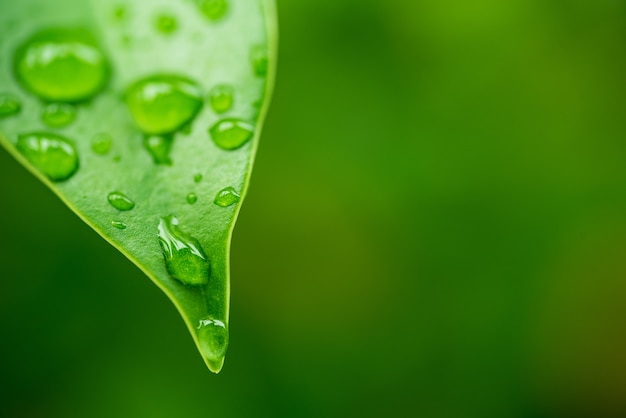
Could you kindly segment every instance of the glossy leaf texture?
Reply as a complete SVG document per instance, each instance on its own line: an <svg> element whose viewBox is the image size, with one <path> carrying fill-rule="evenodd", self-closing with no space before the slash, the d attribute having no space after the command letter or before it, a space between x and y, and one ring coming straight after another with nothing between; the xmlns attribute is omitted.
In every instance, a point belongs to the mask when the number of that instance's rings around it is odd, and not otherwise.
<svg viewBox="0 0 626 418"><path fill-rule="evenodd" d="M26 0L0 3L0 142L10 153L57 194L81 218L145 272L155 284L163 290L179 310L209 370L220 372L228 343L229 283L229 249L232 230L247 188L261 127L269 102L276 62L276 21L273 0Z"/></svg>

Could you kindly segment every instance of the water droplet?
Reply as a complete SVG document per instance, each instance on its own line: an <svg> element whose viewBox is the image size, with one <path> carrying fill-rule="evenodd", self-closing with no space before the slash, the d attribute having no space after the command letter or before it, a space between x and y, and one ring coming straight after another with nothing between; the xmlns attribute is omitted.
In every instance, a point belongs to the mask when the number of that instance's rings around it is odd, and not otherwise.
<svg viewBox="0 0 626 418"><path fill-rule="evenodd" d="M149 135L144 137L144 145L145 149L149 152L152 157L155 164L160 165L172 165L172 162L169 156L172 144L173 138L170 136L163 136Z"/></svg>
<svg viewBox="0 0 626 418"><path fill-rule="evenodd" d="M122 193L117 191L108 194L107 199L110 204L115 208L120 211L127 211L132 210L135 206L135 202Z"/></svg>
<svg viewBox="0 0 626 418"><path fill-rule="evenodd" d="M266 47L261 45L257 45L251 49L250 58L255 75L259 77L266 77L268 70L268 56Z"/></svg>
<svg viewBox="0 0 626 418"><path fill-rule="evenodd" d="M178 229L178 219L171 215L161 219L158 227L159 233L159 240L163 253L167 270L171 277L186 285L194 286L207 284L209 280L210 266L209 261L200 244L195 238L185 234Z"/></svg>
<svg viewBox="0 0 626 418"><path fill-rule="evenodd" d="M214 202L217 205L223 207L227 207L232 205L236 203L240 200L240 194L232 187L227 187L220 191L216 196Z"/></svg>
<svg viewBox="0 0 626 418"><path fill-rule="evenodd" d="M126 229L127 227L127 226L124 222L120 221L111 221L111 225L115 228L122 230Z"/></svg>
<svg viewBox="0 0 626 418"><path fill-rule="evenodd" d="M156 29L163 34L169 35L176 31L178 25L176 20L174 16L164 14L157 17L156 22L155 20Z"/></svg>
<svg viewBox="0 0 626 418"><path fill-rule="evenodd" d="M228 85L218 85L211 90L210 95L210 102L211 106L216 113L223 113L231 109L233 102L233 97L234 93L232 87Z"/></svg>
<svg viewBox="0 0 626 418"><path fill-rule="evenodd" d="M202 94L198 85L192 81L182 77L170 75L159 75L145 78L131 85L127 91L126 102L135 121L141 130L147 134L159 135L173 133L193 120L202 107Z"/></svg>
<svg viewBox="0 0 626 418"><path fill-rule="evenodd" d="M226 150L234 150L241 147L252 138L254 131L254 127L246 122L236 119L224 119L219 122L209 129L210 135L217 146Z"/></svg>
<svg viewBox="0 0 626 418"><path fill-rule="evenodd" d="M223 365L224 359L228 345L229 338L227 326L223 321L210 318L206 318L200 320L197 328L201 351L207 360L213 371L219 371Z"/></svg>
<svg viewBox="0 0 626 418"><path fill-rule="evenodd" d="M91 145L93 152L99 155L105 155L109 153L112 147L112 138L109 134L105 133L100 133L95 135L92 139Z"/></svg>
<svg viewBox="0 0 626 418"><path fill-rule="evenodd" d="M0 119L18 114L21 110L21 102L15 96L7 94L0 94Z"/></svg>
<svg viewBox="0 0 626 418"><path fill-rule="evenodd" d="M194 176L194 182L196 183L200 183L202 181L203 177L204 176L200 173L199 173L195 175Z"/></svg>
<svg viewBox="0 0 626 418"><path fill-rule="evenodd" d="M106 84L110 75L108 62L89 32L79 29L51 29L39 32L32 36L17 50L15 60L15 68L18 79L25 88L46 101L71 102L76 102L88 99L97 94Z"/></svg>
<svg viewBox="0 0 626 418"><path fill-rule="evenodd" d="M198 198L196 194L194 193L189 193L186 198L187 202L190 204L194 204L197 202Z"/></svg>
<svg viewBox="0 0 626 418"><path fill-rule="evenodd" d="M43 122L47 125L54 128L60 128L70 124L76 119L76 108L72 104L64 103L51 103L44 106L41 117Z"/></svg>
<svg viewBox="0 0 626 418"><path fill-rule="evenodd" d="M76 149L70 140L59 135L41 132L34 132L26 134L19 135L16 147L25 158L34 166L52 181L61 181L69 179L78 169L79 165L78 155Z"/></svg>
<svg viewBox="0 0 626 418"><path fill-rule="evenodd" d="M200 8L205 17L212 21L216 21L222 18L226 13L228 9L228 4L226 0L200 0Z"/></svg>

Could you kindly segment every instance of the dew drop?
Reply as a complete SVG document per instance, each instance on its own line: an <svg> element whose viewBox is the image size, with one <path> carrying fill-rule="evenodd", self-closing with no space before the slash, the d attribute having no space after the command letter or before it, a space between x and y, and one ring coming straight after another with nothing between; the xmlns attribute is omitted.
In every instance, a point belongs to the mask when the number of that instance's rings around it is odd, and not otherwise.
<svg viewBox="0 0 626 418"><path fill-rule="evenodd" d="M158 75L145 78L136 82L128 88L126 95L126 103L136 123L144 133L154 135L161 135L175 132L193 120L202 107L202 94L200 88L195 82L179 76L169 75Z"/></svg>
<svg viewBox="0 0 626 418"><path fill-rule="evenodd" d="M228 5L227 0L200 0L199 6L201 10L205 17L212 21L217 21L221 19L226 13L228 9Z"/></svg>
<svg viewBox="0 0 626 418"><path fill-rule="evenodd" d="M144 145L145 149L149 152L152 157L155 164L160 165L172 165L172 162L169 156L172 144L173 138L170 136L146 135L148 136L144 136Z"/></svg>
<svg viewBox="0 0 626 418"><path fill-rule="evenodd" d="M78 155L75 147L70 140L62 136L50 133L40 132L32 132L34 133L23 134L18 136L16 147L21 154L34 166L51 180L59 182L69 179L78 169L79 165Z"/></svg>
<svg viewBox="0 0 626 418"><path fill-rule="evenodd" d="M192 205L196 203L198 199L197 195L194 193L189 193L186 198L187 202Z"/></svg>
<svg viewBox="0 0 626 418"><path fill-rule="evenodd" d="M160 33L167 35L171 34L176 31L178 26L177 21L174 16L164 14L157 17L155 22L156 28Z"/></svg>
<svg viewBox="0 0 626 418"><path fill-rule="evenodd" d="M229 338L227 326L223 321L210 318L200 319L197 329L198 331L198 337L202 353L210 365L212 370L216 371L220 370L223 365L225 355L227 350Z"/></svg>
<svg viewBox="0 0 626 418"><path fill-rule="evenodd" d="M207 284L209 280L210 266L209 261L200 244L196 239L184 233L178 229L178 219L171 215L161 219L158 227L160 243L163 253L167 270L170 276L185 285L195 286Z"/></svg>
<svg viewBox="0 0 626 418"><path fill-rule="evenodd" d="M194 176L194 182L196 183L200 183L202 181L203 177L204 176L200 173L199 173L195 175Z"/></svg>
<svg viewBox="0 0 626 418"><path fill-rule="evenodd" d="M232 86L226 85L218 85L211 90L210 95L210 102L211 106L216 113L222 113L226 112L232 108L233 102L233 97L234 95Z"/></svg>
<svg viewBox="0 0 626 418"><path fill-rule="evenodd" d="M111 221L111 225L115 228L118 229L123 230L127 228L127 226L124 222L120 221Z"/></svg>
<svg viewBox="0 0 626 418"><path fill-rule="evenodd" d="M80 29L49 29L37 33L28 39L16 52L14 66L18 80L28 90L44 100L54 102L77 102L91 98L104 88L109 78L110 73L108 63L104 55L95 42L93 36L87 31Z"/></svg>
<svg viewBox="0 0 626 418"><path fill-rule="evenodd" d="M132 210L135 206L135 202L122 193L117 191L108 194L107 199L110 204L115 208L120 211L127 211Z"/></svg>
<svg viewBox="0 0 626 418"><path fill-rule="evenodd" d="M223 119L208 130L215 144L219 147L225 150L234 150L241 147L252 138L254 130L253 126L241 120L235 119Z"/></svg>
<svg viewBox="0 0 626 418"><path fill-rule="evenodd" d="M221 207L227 207L232 205L236 203L240 200L240 194L232 187L227 187L220 191L216 196L214 202L217 205Z"/></svg>
<svg viewBox="0 0 626 418"><path fill-rule="evenodd" d="M21 102L15 96L8 94L0 94L0 119L18 114L21 110Z"/></svg>
<svg viewBox="0 0 626 418"><path fill-rule="evenodd" d="M65 127L73 122L76 117L76 108L74 105L66 103L51 103L44 106L41 116L43 122L50 127L57 128Z"/></svg>
<svg viewBox="0 0 626 418"><path fill-rule="evenodd" d="M268 58L266 46L258 45L251 49L250 54L250 58L252 65L254 73L257 77L266 77L268 70Z"/></svg>
<svg viewBox="0 0 626 418"><path fill-rule="evenodd" d="M109 134L105 133L99 133L92 138L91 145L93 152L99 155L105 155L109 153L112 147L112 138Z"/></svg>

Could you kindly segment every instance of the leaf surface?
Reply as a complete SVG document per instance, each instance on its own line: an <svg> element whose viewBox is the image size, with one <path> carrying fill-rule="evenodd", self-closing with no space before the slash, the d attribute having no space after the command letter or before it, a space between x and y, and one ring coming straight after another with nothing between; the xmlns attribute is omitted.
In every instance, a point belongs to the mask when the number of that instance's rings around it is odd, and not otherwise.
<svg viewBox="0 0 626 418"><path fill-rule="evenodd" d="M209 369L217 373L222 367L228 340L229 282L229 249L232 230L246 190L262 124L272 87L276 58L275 8L272 0L23 0L0 4L0 142L15 158L55 192L78 216L137 265L165 292L180 312Z"/></svg>

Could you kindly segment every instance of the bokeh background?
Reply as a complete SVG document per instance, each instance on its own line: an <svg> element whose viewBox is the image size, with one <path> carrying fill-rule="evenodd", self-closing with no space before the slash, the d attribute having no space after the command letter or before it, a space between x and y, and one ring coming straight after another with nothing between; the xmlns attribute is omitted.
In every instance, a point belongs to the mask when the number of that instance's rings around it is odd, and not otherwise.
<svg viewBox="0 0 626 418"><path fill-rule="evenodd" d="M95 234L2 150L0 154L0 333L0 417L223 417L230 417L617 418L626 416L626 4L620 0L278 0L281 28L281 52L277 88L260 149L250 191L235 232L232 254L231 345L224 370L217 377L207 371L174 307L140 271Z"/></svg>

